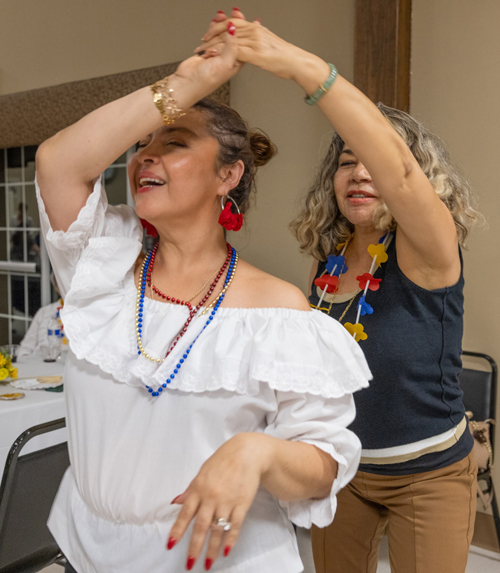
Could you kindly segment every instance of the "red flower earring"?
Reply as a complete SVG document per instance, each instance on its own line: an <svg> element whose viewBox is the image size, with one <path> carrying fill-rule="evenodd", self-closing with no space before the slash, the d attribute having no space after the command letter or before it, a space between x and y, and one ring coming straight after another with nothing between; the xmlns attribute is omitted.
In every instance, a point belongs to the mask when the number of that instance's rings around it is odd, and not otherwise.
<svg viewBox="0 0 500 573"><path fill-rule="evenodd" d="M224 206L224 197L221 198L221 203L222 211L220 215L218 220L219 224L223 226L226 230L237 231L241 229L243 222L243 215L240 211L238 206L234 199L228 195L225 195L226 199L226 203ZM233 203L237 210L237 214L233 213L231 209L231 203Z"/></svg>
<svg viewBox="0 0 500 573"><path fill-rule="evenodd" d="M146 230L146 233L154 238L158 237L158 233L156 228L151 224L144 219L140 219L142 227Z"/></svg>

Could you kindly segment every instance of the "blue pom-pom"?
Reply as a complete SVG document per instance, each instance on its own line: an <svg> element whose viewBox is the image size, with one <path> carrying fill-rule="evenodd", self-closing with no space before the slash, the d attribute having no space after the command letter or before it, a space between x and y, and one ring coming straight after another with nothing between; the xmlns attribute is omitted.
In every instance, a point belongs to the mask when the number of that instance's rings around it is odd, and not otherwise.
<svg viewBox="0 0 500 573"><path fill-rule="evenodd" d="M360 308L360 315L363 316L367 314L369 314L369 315L373 313L373 310L372 306L367 303L364 296L363 295L360 299L358 304L358 308Z"/></svg>
<svg viewBox="0 0 500 573"><path fill-rule="evenodd" d="M326 271L331 274L333 269L336 268L333 272L333 276L338 276L341 274L347 272L348 268L345 262L345 257L341 255L335 256L337 255L330 255L327 260L326 265Z"/></svg>

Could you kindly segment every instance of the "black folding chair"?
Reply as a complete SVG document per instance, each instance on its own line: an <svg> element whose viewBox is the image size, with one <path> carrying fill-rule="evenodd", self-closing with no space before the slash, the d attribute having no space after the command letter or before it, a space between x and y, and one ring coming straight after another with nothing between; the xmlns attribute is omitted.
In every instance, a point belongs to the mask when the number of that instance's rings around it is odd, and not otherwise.
<svg viewBox="0 0 500 573"><path fill-rule="evenodd" d="M69 465L68 447L66 442L21 456L23 447L33 438L65 427L65 418L32 427L19 436L12 446L8 456L0 488L0 573L29 573L36 572L53 563L64 565L65 560L46 524L53 501L64 473Z"/></svg>
<svg viewBox="0 0 500 573"><path fill-rule="evenodd" d="M497 365L493 358L483 353L464 351L463 356L477 358L488 367L487 371L478 370L471 368L464 368L459 377L460 385L464 393L464 403L466 410L472 412L475 420L479 421L489 419L496 420L497 372ZM491 505L498 542L500 547L500 515L492 477L491 469L478 472L478 482L482 482L486 487L483 491L492 497ZM494 452L494 427L490 425L490 438L492 447Z"/></svg>

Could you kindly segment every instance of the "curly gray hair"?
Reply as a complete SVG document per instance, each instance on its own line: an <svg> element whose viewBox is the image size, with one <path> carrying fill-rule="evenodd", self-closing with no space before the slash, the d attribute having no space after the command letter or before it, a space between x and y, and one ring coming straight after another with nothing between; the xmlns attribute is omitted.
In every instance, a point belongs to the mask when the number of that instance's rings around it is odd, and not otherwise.
<svg viewBox="0 0 500 573"><path fill-rule="evenodd" d="M446 204L455 222L459 242L463 247L469 230L481 217L473 206L473 197L470 186L465 179L452 164L444 142L407 113L378 103L378 108L406 143L442 201ZM305 196L301 210L290 226L300 245L301 251L309 254L319 260L324 260L335 251L336 245L342 243L350 237L355 227L343 216L338 207L334 190L334 175L338 168L339 157L344 147L344 142L340 136L335 133L327 153L321 165L315 181ZM379 230L394 230L396 223L387 206L383 204L374 212L374 223Z"/></svg>

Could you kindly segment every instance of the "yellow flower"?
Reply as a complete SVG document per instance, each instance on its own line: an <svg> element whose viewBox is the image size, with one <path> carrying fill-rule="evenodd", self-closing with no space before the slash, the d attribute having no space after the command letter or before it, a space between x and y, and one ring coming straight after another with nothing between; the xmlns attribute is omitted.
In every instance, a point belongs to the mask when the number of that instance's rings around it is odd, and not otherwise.
<svg viewBox="0 0 500 573"><path fill-rule="evenodd" d="M3 380L9 376L9 372L8 369L4 368L0 368L0 380Z"/></svg>
<svg viewBox="0 0 500 573"><path fill-rule="evenodd" d="M367 249L372 258L377 257L376 261L379 265L386 262L388 260L388 256L385 249L384 245L380 243L376 245L374 244L370 244Z"/></svg>
<svg viewBox="0 0 500 573"><path fill-rule="evenodd" d="M13 367L9 370L10 376L13 379L17 379L18 375L18 369L15 367Z"/></svg>
<svg viewBox="0 0 500 573"><path fill-rule="evenodd" d="M354 335L356 342L359 342L359 340L365 340L367 339L367 335L364 331L364 327L359 323L354 324L350 323L345 323L345 327L348 332L352 335Z"/></svg>
<svg viewBox="0 0 500 573"><path fill-rule="evenodd" d="M6 359L4 355L2 354L0 354L0 367L3 367L6 363Z"/></svg>

